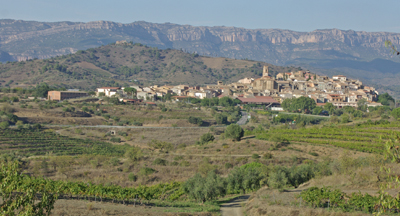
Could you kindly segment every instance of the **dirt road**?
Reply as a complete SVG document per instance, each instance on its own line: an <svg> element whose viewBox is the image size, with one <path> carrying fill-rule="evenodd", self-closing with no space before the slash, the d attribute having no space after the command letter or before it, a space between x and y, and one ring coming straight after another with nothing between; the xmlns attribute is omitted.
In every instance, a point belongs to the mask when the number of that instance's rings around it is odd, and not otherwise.
<svg viewBox="0 0 400 216"><path fill-rule="evenodd" d="M221 211L222 216L243 216L242 204L244 205L247 201L247 199L251 196L247 195L243 195L243 196L238 197L226 203L222 204L220 209Z"/></svg>

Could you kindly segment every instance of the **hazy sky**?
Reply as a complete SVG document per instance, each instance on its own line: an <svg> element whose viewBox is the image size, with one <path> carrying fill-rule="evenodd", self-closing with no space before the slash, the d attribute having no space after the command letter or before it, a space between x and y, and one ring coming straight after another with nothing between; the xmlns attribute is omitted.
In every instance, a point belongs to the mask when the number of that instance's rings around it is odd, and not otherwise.
<svg viewBox="0 0 400 216"><path fill-rule="evenodd" d="M311 31L317 29L336 28L346 30L351 29L359 31L377 31L400 32L399 12L400 6L400 0L275 0L271 1L265 0L199 0L195 1L189 0L117 0L111 1L101 0L1 0L0 19L5 18L41 21L80 21L84 22L102 20L129 23L140 20L158 23L170 22L180 24L188 24L198 26L232 26L250 28L276 28L300 31Z"/></svg>

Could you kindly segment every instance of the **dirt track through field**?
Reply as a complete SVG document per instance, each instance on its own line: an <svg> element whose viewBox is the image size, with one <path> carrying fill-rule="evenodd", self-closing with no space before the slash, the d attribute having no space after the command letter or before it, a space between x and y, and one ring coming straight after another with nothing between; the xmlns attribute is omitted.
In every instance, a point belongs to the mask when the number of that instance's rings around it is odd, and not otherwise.
<svg viewBox="0 0 400 216"><path fill-rule="evenodd" d="M222 204L220 209L221 211L222 216L243 216L244 214L243 215L242 205L244 205L247 201L247 199L251 196L247 195L243 195L243 196L238 197L226 203Z"/></svg>

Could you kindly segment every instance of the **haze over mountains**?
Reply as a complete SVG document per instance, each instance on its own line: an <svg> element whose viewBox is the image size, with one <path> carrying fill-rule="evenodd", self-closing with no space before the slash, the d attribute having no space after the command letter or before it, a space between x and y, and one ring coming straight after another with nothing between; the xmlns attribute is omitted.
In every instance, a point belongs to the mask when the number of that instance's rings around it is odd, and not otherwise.
<svg viewBox="0 0 400 216"><path fill-rule="evenodd" d="M384 45L385 40L390 40L395 46L400 44L400 33L376 32L359 32L350 30L346 31L335 29L317 30L310 32L299 32L277 29L248 29L232 27L200 27L167 23L161 24L150 23L141 21L125 24L103 21L98 21L86 23L76 22L57 22L53 23L2 19L0 23L0 61L11 61L35 58L47 58L58 55L73 53L77 51L100 46L120 40L131 41L161 48L170 48L181 49L191 52L196 52L202 55L217 56L240 59L250 59L267 62L277 65L298 65L318 73L329 75L340 73L355 78L359 78L365 82L373 84L380 90L396 92L400 91L397 84L400 80L399 72L400 64L400 59L392 54Z"/></svg>

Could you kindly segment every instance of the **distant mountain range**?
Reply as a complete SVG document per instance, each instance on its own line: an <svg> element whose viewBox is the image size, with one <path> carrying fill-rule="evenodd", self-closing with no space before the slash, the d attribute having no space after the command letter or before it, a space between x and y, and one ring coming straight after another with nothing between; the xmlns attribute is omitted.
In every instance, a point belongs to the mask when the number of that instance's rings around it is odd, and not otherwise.
<svg viewBox="0 0 400 216"><path fill-rule="evenodd" d="M391 92L400 96L400 88L398 84L400 80L400 59L392 54L384 45L385 40L390 40L394 45L398 46L400 42L400 33L376 32L359 32L350 30L346 31L335 29L316 30L311 32L299 32L277 29L248 29L232 27L200 27L167 23L159 24L144 22L137 22L126 24L104 21L98 21L85 23L79 22L55 22L53 23L2 19L0 23L0 61L4 62L37 58L41 59L66 54L99 46L122 40L130 41L160 48L171 48L180 49L191 53L195 52L207 56L220 56L238 59L250 59L283 66L294 65L309 69L313 72L326 75L341 74L360 79L366 83L375 85L379 90Z"/></svg>

